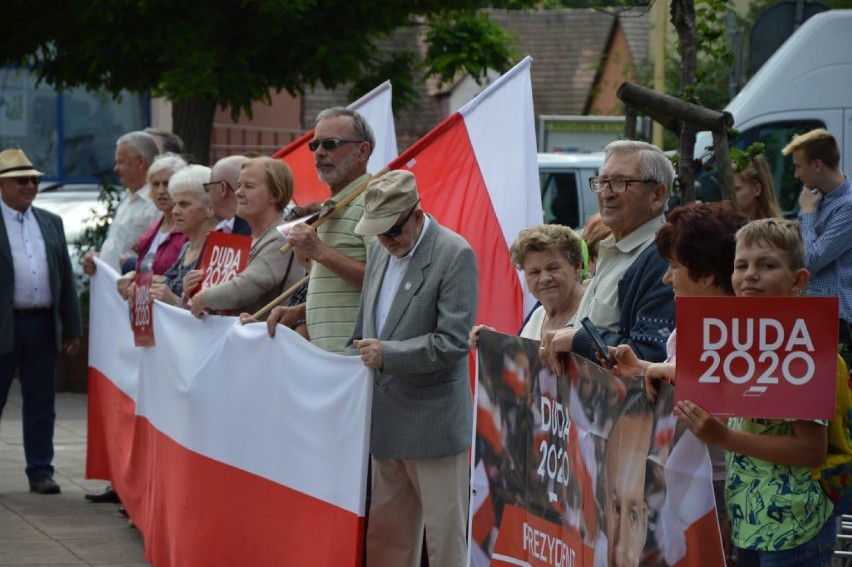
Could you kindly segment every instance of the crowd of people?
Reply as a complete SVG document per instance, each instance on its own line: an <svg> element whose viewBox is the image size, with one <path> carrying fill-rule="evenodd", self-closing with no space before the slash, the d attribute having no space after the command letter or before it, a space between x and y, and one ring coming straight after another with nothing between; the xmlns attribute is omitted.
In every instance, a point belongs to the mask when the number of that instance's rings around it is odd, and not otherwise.
<svg viewBox="0 0 852 567"><path fill-rule="evenodd" d="M95 273L95 257L119 273L118 294L133 301L138 273L152 272L151 297L203 317L206 312L239 316L244 325L281 293L307 278L295 300L271 309L264 323L270 336L286 325L325 351L356 356L374 372L370 450L372 474L366 549L367 565L419 565L424 541L431 565L465 565L472 408L468 358L483 327L476 325L477 260L468 244L422 209L415 175L400 169L372 179L366 165L376 141L368 124L357 112L335 107L319 113L310 145L319 178L328 185L334 206L316 226L298 222L284 236L281 230L295 190L292 171L283 161L262 156L228 156L208 168L185 159L179 138L162 131L129 132L116 140L115 171L126 190L101 248L82 259L85 273ZM554 224L523 229L509 251L537 305L527 316L519 335L540 341L541 361L559 372L565 352L573 352L604 366L617 376L644 374L651 403L657 379L674 380L676 298L687 296L819 295L840 297L840 351L852 352L852 240L846 235L852 216L852 188L840 168L838 144L828 131L817 130L795 137L785 149L802 184L798 222L782 220L765 160L759 156L735 175L736 203L691 204L665 211L676 174L667 155L651 144L621 139L606 146L604 164L588 188L598 196L599 210L580 231ZM21 150L0 151L0 262L9 267L0 270L0 411L16 371L21 379L27 474L32 492L60 493L52 469L55 373L58 353L73 354L81 336L80 317L61 219L33 205L40 175ZM833 542L832 505L809 474L826 456L825 422L736 419L723 423L689 401L678 405L678 418L695 436L711 445L717 505L727 554L741 565L761 565L773 558L804 556L807 565L826 565ZM239 233L252 241L246 267L230 281L203 288L200 264L211 232ZM756 497L779 502L772 513L746 513L747 502ZM120 502L120 495L110 489L85 496L93 502ZM609 346L614 364L596 354L595 333ZM793 489L780 498L781 476ZM617 534L607 533L613 551L618 546ZM589 330L578 323L587 317L596 329ZM623 551L635 565L637 549ZM286 240L292 251L279 253Z"/></svg>

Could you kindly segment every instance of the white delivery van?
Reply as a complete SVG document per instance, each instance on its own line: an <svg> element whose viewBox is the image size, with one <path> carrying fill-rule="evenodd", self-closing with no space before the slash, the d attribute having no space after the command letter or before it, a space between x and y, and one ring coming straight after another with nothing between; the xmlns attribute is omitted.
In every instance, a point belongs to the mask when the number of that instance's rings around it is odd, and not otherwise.
<svg viewBox="0 0 852 567"><path fill-rule="evenodd" d="M583 227L587 218L599 210L597 196L590 189L589 178L596 176L604 161L604 152L594 153L538 153L538 162L544 223L560 224L579 230Z"/></svg>
<svg viewBox="0 0 852 567"><path fill-rule="evenodd" d="M765 143L764 154L773 173L779 205L786 216L793 217L798 211L798 196L802 185L794 178L792 161L780 151L795 134L822 127L833 133L841 148L841 166L846 174L852 174L852 10L830 10L811 17L774 53L726 108L735 118L734 128L742 134L731 145L743 150L756 141ZM696 176L698 198L705 201L719 200L721 193L717 176L712 169ZM700 132L696 141L695 156L711 164L712 135L708 132Z"/></svg>

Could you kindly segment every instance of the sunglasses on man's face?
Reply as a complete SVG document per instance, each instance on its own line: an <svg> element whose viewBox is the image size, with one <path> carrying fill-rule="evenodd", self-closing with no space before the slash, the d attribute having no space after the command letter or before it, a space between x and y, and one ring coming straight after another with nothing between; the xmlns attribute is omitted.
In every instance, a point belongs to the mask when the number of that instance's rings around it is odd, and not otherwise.
<svg viewBox="0 0 852 567"><path fill-rule="evenodd" d="M397 224L393 226L381 235L387 238L393 238L397 237L401 234L404 227L416 209L419 202L419 198L414 206L405 217L402 221Z"/></svg>
<svg viewBox="0 0 852 567"><path fill-rule="evenodd" d="M315 152L320 146L326 151L333 151L345 144L360 143L364 140L356 140L336 138L329 138L321 140L313 140L308 143L309 151Z"/></svg>
<svg viewBox="0 0 852 567"><path fill-rule="evenodd" d="M214 186L224 184L230 192L235 192L235 189L231 186L229 182L224 180L219 181L212 181L207 183L203 183L203 188L205 192L209 193L210 189Z"/></svg>
<svg viewBox="0 0 852 567"><path fill-rule="evenodd" d="M34 176L25 176L23 177L16 177L14 178L18 185L22 186L26 186L30 181L33 185L38 186L39 182L39 178Z"/></svg>

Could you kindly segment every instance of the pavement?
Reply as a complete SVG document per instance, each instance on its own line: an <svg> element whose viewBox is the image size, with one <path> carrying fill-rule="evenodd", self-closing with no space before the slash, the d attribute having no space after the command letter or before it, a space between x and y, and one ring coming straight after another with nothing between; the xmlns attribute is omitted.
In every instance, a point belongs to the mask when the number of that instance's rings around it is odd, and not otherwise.
<svg viewBox="0 0 852 567"><path fill-rule="evenodd" d="M144 559L144 544L140 532L118 513L117 504L92 504L84 499L84 493L102 491L107 483L101 480L85 480L87 416L87 394L66 392L57 394L57 417L55 429L54 479L61 485L62 493L58 495L41 495L30 492L25 472L21 419L21 401L19 385L15 380L0 422L0 567L47 566L53 567L82 566L138 567L150 565Z"/></svg>

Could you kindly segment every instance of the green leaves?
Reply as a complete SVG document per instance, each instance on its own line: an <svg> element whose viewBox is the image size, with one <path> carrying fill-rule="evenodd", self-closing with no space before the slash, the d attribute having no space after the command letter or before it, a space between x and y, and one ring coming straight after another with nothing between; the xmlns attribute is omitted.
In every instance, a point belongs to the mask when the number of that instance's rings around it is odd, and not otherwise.
<svg viewBox="0 0 852 567"><path fill-rule="evenodd" d="M508 69L517 55L511 47L513 43L513 37L496 23L492 22L485 12L479 12L454 10L435 14L429 20L429 29L425 35L428 46L425 67L427 75L435 75L442 84L449 83L456 79L460 71L469 74L479 83L486 78L489 68L501 72Z"/></svg>

